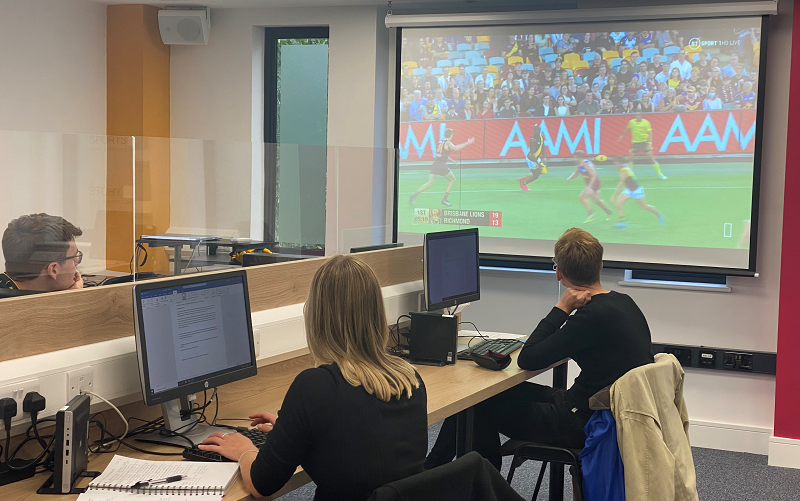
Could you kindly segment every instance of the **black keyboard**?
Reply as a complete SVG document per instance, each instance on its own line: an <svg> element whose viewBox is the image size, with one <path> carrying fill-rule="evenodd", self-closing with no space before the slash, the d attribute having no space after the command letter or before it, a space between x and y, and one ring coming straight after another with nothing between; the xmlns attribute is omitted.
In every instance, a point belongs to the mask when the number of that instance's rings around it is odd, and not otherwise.
<svg viewBox="0 0 800 501"><path fill-rule="evenodd" d="M206 451L200 450L196 444L195 446L185 448L183 454L182 453L184 459L195 461L218 462L232 462L233 460L228 459L216 452ZM255 428L238 432L250 439L257 448L260 448L266 441L267 434Z"/></svg>
<svg viewBox="0 0 800 501"><path fill-rule="evenodd" d="M494 352L503 355L508 355L519 349L524 345L523 341L516 339L485 339L474 345L457 353L457 360L472 360L471 355L473 351L479 353Z"/></svg>

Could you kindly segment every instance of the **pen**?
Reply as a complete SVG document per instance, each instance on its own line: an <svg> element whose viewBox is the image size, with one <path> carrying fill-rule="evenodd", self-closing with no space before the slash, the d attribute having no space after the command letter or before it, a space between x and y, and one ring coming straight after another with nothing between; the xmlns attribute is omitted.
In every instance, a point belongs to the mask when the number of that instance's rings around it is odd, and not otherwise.
<svg viewBox="0 0 800 501"><path fill-rule="evenodd" d="M132 489L138 489L146 487L155 484L176 482L181 480L185 477L182 475L175 475L162 479L154 480L140 481L131 486Z"/></svg>

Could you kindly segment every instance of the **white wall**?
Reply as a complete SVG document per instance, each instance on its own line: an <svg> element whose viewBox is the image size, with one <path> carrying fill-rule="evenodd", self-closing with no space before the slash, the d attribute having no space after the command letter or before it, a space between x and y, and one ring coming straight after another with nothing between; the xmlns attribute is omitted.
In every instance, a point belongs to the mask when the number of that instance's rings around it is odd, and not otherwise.
<svg viewBox="0 0 800 501"><path fill-rule="evenodd" d="M106 125L106 6L86 0L0 0L0 149L2 156L0 171L4 195L0 201L0 234L10 221L22 214L41 212L62 215L85 230L81 246L88 259L84 263L83 270L104 269L105 239L105 210L106 142L104 137ZM0 250L0 271L4 261Z"/></svg>
<svg viewBox="0 0 800 501"><path fill-rule="evenodd" d="M105 134L106 119L106 6L89 0L0 0L0 48L3 77L0 81L0 130L35 131L77 134Z"/></svg>
<svg viewBox="0 0 800 501"><path fill-rule="evenodd" d="M306 26L329 26L329 107L328 144L337 146L372 147L375 143L374 121L376 86L376 27L380 9L373 7L340 7L336 8L264 9L219 9L212 11L212 27L209 44L205 46L171 46L171 137L222 140L251 141L252 86L254 37L252 27Z"/></svg>
<svg viewBox="0 0 800 501"><path fill-rule="evenodd" d="M782 2L780 15L771 18L768 42L768 59L759 220L757 278L728 278L733 291L729 294L621 287L622 271L614 270L604 271L602 279L605 286L631 295L646 315L655 342L707 346L773 352L777 351L777 331L783 200L789 84L789 55L791 51L792 2ZM685 393L692 423L692 442L696 445L766 454L773 425L775 379L771 376L745 375L688 369L686 378ZM482 299L468 308L464 315L485 330L528 333L557 300L553 274L485 271L481 275ZM572 367L570 376L576 375L577 367Z"/></svg>

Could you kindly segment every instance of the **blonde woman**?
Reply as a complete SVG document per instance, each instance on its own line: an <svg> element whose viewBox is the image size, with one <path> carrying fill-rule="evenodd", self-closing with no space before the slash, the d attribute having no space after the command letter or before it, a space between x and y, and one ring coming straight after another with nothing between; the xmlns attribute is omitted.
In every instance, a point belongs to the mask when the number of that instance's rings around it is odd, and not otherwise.
<svg viewBox="0 0 800 501"><path fill-rule="evenodd" d="M350 256L335 256L326 261L314 275L304 311L306 333L309 349L319 366L304 371L297 376L286 394L279 416L264 412L252 415L253 425L269 433L266 442L259 450L246 437L237 433L212 435L200 447L239 462L242 477L248 492L256 498L276 493L292 476L300 464L316 484L315 500L366 500L377 487L422 471L427 449L427 399L424 385L412 366L400 358L388 354L389 335L381 290L374 272L364 263Z"/></svg>

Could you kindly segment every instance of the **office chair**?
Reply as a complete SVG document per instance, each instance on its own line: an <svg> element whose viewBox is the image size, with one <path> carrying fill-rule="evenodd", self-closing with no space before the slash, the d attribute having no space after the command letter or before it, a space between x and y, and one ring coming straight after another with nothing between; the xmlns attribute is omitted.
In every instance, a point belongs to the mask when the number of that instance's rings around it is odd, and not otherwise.
<svg viewBox="0 0 800 501"><path fill-rule="evenodd" d="M559 463L572 466L571 471L573 482L573 501L583 501L581 464L579 459L580 449L558 447L522 440L509 440L501 446L501 455L506 456L514 456L506 480L510 485L516 469L528 460L535 460L543 462L541 466L531 501L536 501L548 463Z"/></svg>
<svg viewBox="0 0 800 501"><path fill-rule="evenodd" d="M522 497L507 483L496 469L485 459L473 451L449 463L385 485L374 491L367 501L523 501Z"/></svg>

